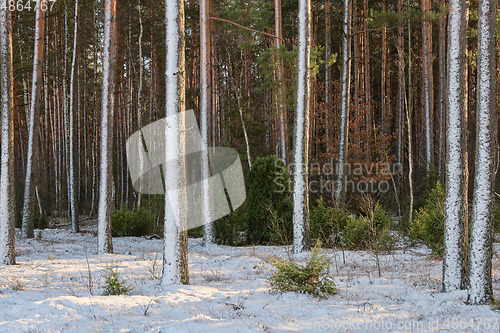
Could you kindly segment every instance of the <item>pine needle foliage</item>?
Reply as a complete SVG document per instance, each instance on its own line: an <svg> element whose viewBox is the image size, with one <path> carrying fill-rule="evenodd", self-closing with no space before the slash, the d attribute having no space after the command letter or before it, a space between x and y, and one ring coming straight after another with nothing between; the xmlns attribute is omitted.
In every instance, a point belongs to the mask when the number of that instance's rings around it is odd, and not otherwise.
<svg viewBox="0 0 500 333"><path fill-rule="evenodd" d="M329 271L331 264L331 260L326 252L322 250L319 241L316 246L311 250L311 254L306 263L302 265L283 258L271 258L271 263L274 268L271 275L268 280L271 286L271 292L281 293L290 291L305 294L309 294L315 297L322 298L326 298L330 295L336 294L336 290L334 281Z"/></svg>

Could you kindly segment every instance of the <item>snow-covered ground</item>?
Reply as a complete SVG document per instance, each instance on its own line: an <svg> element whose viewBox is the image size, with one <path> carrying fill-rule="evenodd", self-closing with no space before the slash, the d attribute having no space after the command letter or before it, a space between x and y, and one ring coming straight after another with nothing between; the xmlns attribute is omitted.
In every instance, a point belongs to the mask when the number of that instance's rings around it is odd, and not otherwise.
<svg viewBox="0 0 500 333"><path fill-rule="evenodd" d="M92 331L115 332L249 332L257 331L288 332L499 332L500 314L489 306L470 306L465 304L466 292L440 293L441 261L431 255L426 248L401 249L380 257L382 277L379 278L373 253L362 251L347 251L344 262L342 252L330 252L334 259L331 271L338 289L338 294L323 300L296 293L270 294L266 279L270 273L269 256L286 256L285 247L230 247L226 246L202 247L200 239L189 239L189 257L190 285L165 288L159 286L162 241L131 237L113 239L116 255L96 256L97 239L90 226L87 232L75 235L64 229L49 229L41 231L41 237L30 240L17 239L17 266L0 266L0 332L87 332ZM134 289L128 296L101 296L104 281L103 276L108 267L117 267L120 277ZM494 267L494 286L498 299L500 286L499 244L495 244ZM306 255L301 255L298 260L306 259Z"/></svg>

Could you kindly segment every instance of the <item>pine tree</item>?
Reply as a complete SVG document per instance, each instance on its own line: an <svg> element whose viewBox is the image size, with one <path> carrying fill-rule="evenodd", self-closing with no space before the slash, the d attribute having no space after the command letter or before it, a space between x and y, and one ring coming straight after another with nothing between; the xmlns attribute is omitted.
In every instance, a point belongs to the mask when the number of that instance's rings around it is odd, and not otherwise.
<svg viewBox="0 0 500 333"><path fill-rule="evenodd" d="M297 97L295 123L294 150L293 195L293 201L294 205L293 212L293 232L294 238L293 243L294 253L299 253L309 249L309 204L308 173L309 151L309 114L310 92L310 56L311 34L311 5L310 0L299 0L298 27L298 62Z"/></svg>
<svg viewBox="0 0 500 333"><path fill-rule="evenodd" d="M186 195L185 191L186 185L186 176L184 152L185 110L185 61L184 0L176 0L167 2L165 7L166 19L166 116L172 118L177 117L177 123L170 124L165 138L166 142L165 148L167 160L177 160L179 163L167 163L165 169L165 180L167 189L177 189L176 193L165 195L164 246L163 251L164 255L162 285L166 286L180 283L189 284L187 246Z"/></svg>
<svg viewBox="0 0 500 333"><path fill-rule="evenodd" d="M70 209L72 228L73 233L79 232L78 214L77 211L76 199L75 159L74 153L75 147L75 116L74 103L75 77L77 49L78 17L78 0L76 0L75 3L74 26L74 35L73 52L70 77L69 114L69 176L68 174L70 191L69 192Z"/></svg>
<svg viewBox="0 0 500 333"><path fill-rule="evenodd" d="M432 32L432 24L429 17L431 4L430 0L421 0L421 8L424 15L422 22L422 100L424 112L425 132L425 150L426 168L429 172L433 162L432 154L433 155L433 106L434 101L433 94L433 75Z"/></svg>
<svg viewBox="0 0 500 333"><path fill-rule="evenodd" d="M447 108L446 171L445 227L444 236L443 275L443 288L446 292L460 289L462 284L463 242L463 235L467 217L464 188L466 179L465 172L464 147L466 131L465 113L466 111L463 80L466 76L466 55L464 51L466 47L466 32L468 9L467 0L450 0L448 35L448 53L447 84L448 88L447 103Z"/></svg>
<svg viewBox="0 0 500 333"><path fill-rule="evenodd" d="M479 4L477 76L477 107L475 177L473 198L470 256L470 277L469 300L470 304L485 304L493 301L492 278L491 274L492 266L492 220L494 172L494 148L496 136L496 119L495 115L497 111L496 94L496 22L497 0L481 0Z"/></svg>
<svg viewBox="0 0 500 333"><path fill-rule="evenodd" d="M338 176L337 180L336 197L338 203L342 204L345 198L345 183L347 176L345 173L345 166L347 162L348 143L349 121L350 92L351 60L351 21L352 5L350 0L344 0L343 45L342 79L342 97L341 104L339 144Z"/></svg>
<svg viewBox="0 0 500 333"><path fill-rule="evenodd" d="M14 91L13 87L14 83L13 74L13 44L12 15L7 6L0 6L0 76L1 121L0 168L0 264L15 265L15 259L14 196L14 121L13 117L14 111Z"/></svg>
<svg viewBox="0 0 500 333"><path fill-rule="evenodd" d="M213 223L210 222L211 216L209 178L208 138L208 125L211 101L210 76L210 13L209 0L201 0L200 3L200 122L201 132L204 149L202 152L202 179L204 180L202 184L202 204L203 234L203 240L205 245L214 244L214 234Z"/></svg>
<svg viewBox="0 0 500 333"><path fill-rule="evenodd" d="M38 146L40 115L42 75L42 67L44 56L44 42L45 20L45 12L42 8L42 6L38 6L36 10L35 27L35 38L32 83L32 93L30 107L28 135L25 182L22 225L22 237L27 238L34 238L33 204L33 195L35 187L34 172L33 164L37 159L34 158L34 154L39 155L39 152L33 152Z"/></svg>
<svg viewBox="0 0 500 333"><path fill-rule="evenodd" d="M115 56L115 44L116 32L115 28L116 0L105 0L105 7L104 38L103 63L102 104L101 119L100 184L99 195L98 218L98 252L101 254L113 252L113 248L111 234L111 213L114 200L113 177L112 168L113 164L113 129L114 91L115 77L114 72L116 59Z"/></svg>

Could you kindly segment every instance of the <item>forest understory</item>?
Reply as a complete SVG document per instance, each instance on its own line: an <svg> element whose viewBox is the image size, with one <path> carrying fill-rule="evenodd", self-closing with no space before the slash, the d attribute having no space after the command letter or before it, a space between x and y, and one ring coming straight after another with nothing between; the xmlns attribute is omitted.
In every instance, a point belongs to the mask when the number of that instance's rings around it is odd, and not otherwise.
<svg viewBox="0 0 500 333"><path fill-rule="evenodd" d="M271 271L270 257L287 257L286 246L256 246L234 247L218 245L203 247L200 238L189 238L189 257L190 285L161 286L162 240L139 237L117 237L113 239L116 254L97 256L97 227L93 221L87 221L77 235L64 226L66 220L61 220L58 229L35 230L36 239L20 239L17 243L17 265L4 267L0 272L0 309L0 332L85 332L92 331L137 332L181 331L196 332L211 330L222 332L269 331L324 332L499 332L500 315L495 306L484 305L472 307L466 304L466 290L447 293L441 293L442 260L435 256L424 246L407 247L402 241L391 253L380 253L381 278L379 277L373 251L344 251L331 249L325 250L333 260L330 268L338 293L327 299L318 299L309 295L293 293L271 293L267 279ZM110 269L117 270L119 281L131 289L126 296L103 296L106 272ZM500 297L500 242L494 244L493 267L493 286L496 298ZM290 255L297 261L304 261L308 254Z"/></svg>

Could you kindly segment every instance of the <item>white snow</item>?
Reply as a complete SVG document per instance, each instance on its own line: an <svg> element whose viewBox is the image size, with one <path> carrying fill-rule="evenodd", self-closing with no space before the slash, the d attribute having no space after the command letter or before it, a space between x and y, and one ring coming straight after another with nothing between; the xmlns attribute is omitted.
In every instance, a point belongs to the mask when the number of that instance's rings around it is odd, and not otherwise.
<svg viewBox="0 0 500 333"><path fill-rule="evenodd" d="M202 239L189 239L190 285L160 286L163 241L131 237L113 239L115 254L97 256L97 238L93 235L94 227L82 226L83 233L73 234L70 230L54 229L43 230L41 239L19 239L17 265L1 267L0 273L0 331L19 332L35 331L48 332L86 332L90 331L125 332L175 331L180 332L247 332L251 331L324 332L498 332L500 315L488 306L466 306L466 291L441 293L441 261L432 256L426 248L411 248L380 256L382 277L378 278L374 255L365 251L346 251L344 265L341 252L330 251L330 255L335 258L331 271L338 289L338 294L322 301L307 295L291 293L270 294L266 279L270 271L269 256L286 256L285 247L254 247L202 246ZM104 281L103 275L107 267L117 267L121 279L134 288L129 296L101 296ZM498 253L493 260L494 290L500 288L500 267ZM92 278L92 294L88 290L89 272ZM305 253L296 256L300 260L308 257ZM500 251L500 244L495 244L495 251Z"/></svg>

